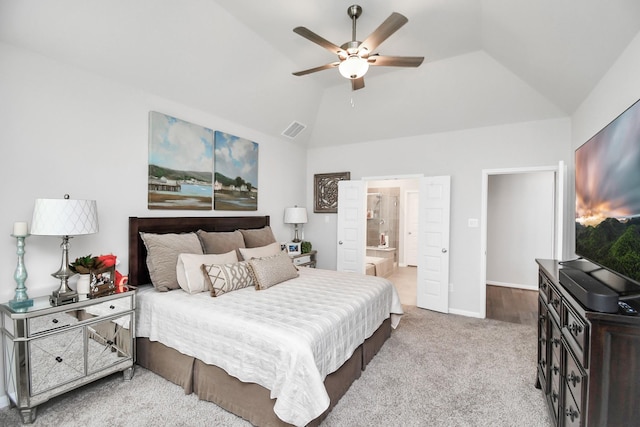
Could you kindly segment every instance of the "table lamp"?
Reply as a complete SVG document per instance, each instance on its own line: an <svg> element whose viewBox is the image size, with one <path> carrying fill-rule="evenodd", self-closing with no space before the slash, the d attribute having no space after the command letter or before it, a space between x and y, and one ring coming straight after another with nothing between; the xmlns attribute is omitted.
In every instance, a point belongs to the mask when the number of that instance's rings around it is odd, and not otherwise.
<svg viewBox="0 0 640 427"><path fill-rule="evenodd" d="M60 287L52 293L50 300L52 304L57 305L78 301L77 293L68 287L68 278L75 274L69 267L69 239L73 236L98 233L98 227L97 205L95 200L74 200L65 195L63 199L36 199L35 204L31 229L31 235L57 236L62 238L62 259L60 269L51 275L60 280Z"/></svg>
<svg viewBox="0 0 640 427"><path fill-rule="evenodd" d="M306 208L296 206L292 207L285 208L284 217L284 223L290 224L294 224L294 238L292 241L296 243L302 241L299 237L299 225L304 224L308 221Z"/></svg>

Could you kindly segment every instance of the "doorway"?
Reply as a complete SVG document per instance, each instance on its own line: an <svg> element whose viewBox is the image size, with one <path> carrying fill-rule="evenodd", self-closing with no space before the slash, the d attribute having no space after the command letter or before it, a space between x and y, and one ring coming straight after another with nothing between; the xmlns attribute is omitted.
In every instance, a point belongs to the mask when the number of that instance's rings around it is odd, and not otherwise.
<svg viewBox="0 0 640 427"><path fill-rule="evenodd" d="M538 281L534 258L555 258L562 243L562 206L564 182L564 165L561 161L559 166L483 171L482 230L481 234L483 257L481 280L481 317L486 317L489 312L493 317L499 308L487 306L491 304L497 304L510 295L518 294L518 298L536 301ZM527 302L519 310L529 310L533 305Z"/></svg>
<svg viewBox="0 0 640 427"><path fill-rule="evenodd" d="M394 261L393 271L389 271L386 276L395 286L402 304L416 306L417 296L417 263L418 243L417 224L419 193L420 183L419 178L407 177L386 177L365 179L367 186L367 245L366 252L369 256L369 260L393 255ZM385 242L380 241L380 234L386 234ZM379 244L389 248L376 248Z"/></svg>

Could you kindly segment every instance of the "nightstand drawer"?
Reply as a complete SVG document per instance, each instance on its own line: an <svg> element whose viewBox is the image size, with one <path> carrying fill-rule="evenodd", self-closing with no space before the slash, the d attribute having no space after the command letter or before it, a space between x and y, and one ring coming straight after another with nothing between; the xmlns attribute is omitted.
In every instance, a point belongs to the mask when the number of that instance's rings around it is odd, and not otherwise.
<svg viewBox="0 0 640 427"><path fill-rule="evenodd" d="M76 324L79 320L74 316L65 312L60 312L47 315L35 317L28 320L28 326L29 336L32 336L69 326Z"/></svg>
<svg viewBox="0 0 640 427"><path fill-rule="evenodd" d="M133 297L132 295L122 298L114 299L96 304L85 308L85 312L95 317L103 317L126 312L133 309Z"/></svg>

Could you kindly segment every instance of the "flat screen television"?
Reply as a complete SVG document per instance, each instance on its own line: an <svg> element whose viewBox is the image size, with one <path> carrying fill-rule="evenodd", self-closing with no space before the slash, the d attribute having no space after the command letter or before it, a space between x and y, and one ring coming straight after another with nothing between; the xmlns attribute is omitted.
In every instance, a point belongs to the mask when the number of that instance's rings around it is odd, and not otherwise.
<svg viewBox="0 0 640 427"><path fill-rule="evenodd" d="M575 233L576 254L599 266L591 274L622 293L629 286L628 281L632 281L631 287L637 290L640 285L640 101L637 101L605 127L576 150L575 161L576 228Z"/></svg>

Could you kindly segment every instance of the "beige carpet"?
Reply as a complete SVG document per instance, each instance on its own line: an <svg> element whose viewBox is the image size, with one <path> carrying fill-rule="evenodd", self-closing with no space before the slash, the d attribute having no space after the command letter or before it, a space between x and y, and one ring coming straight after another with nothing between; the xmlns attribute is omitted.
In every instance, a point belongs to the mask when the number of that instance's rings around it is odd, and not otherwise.
<svg viewBox="0 0 640 427"><path fill-rule="evenodd" d="M407 312L389 340L322 424L326 426L526 426L530 427L550 425L546 404L541 391L534 388L536 368L536 331L534 327L491 320L482 320L453 315L445 315L407 306ZM138 366L132 382L124 383L119 373L40 405L35 425L57 427L86 426L249 426L246 422L208 402L200 401L193 395L185 396L181 388ZM0 426L20 425L16 408L0 410Z"/></svg>

